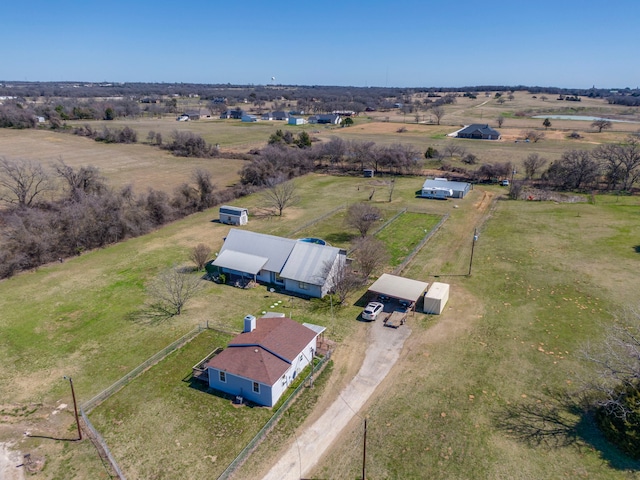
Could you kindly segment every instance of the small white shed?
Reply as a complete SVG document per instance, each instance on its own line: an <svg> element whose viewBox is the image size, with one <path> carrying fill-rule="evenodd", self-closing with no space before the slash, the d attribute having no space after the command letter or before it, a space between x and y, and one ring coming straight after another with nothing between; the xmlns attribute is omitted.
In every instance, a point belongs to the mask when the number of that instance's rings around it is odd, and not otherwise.
<svg viewBox="0 0 640 480"><path fill-rule="evenodd" d="M423 312L431 314L441 314L449 298L449 284L437 282L433 282L430 288L424 296Z"/></svg>
<svg viewBox="0 0 640 480"><path fill-rule="evenodd" d="M227 205L222 205L219 210L219 219L221 223L233 225L246 225L248 222L248 211L246 208L238 207Z"/></svg>

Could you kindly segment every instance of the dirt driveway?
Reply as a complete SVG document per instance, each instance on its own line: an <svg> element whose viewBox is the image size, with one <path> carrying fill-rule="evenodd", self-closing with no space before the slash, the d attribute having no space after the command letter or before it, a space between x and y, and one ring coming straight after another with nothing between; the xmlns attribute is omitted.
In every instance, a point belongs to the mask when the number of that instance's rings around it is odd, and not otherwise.
<svg viewBox="0 0 640 480"><path fill-rule="evenodd" d="M369 340L364 361L358 373L353 379L341 392L336 400L321 416L318 420L298 435L297 439L265 476L265 480L280 480L304 478L311 470L348 423L358 412L389 372L398 359L404 343L411 333L410 329L405 325L397 329L385 327L381 321L371 322L368 334Z"/></svg>

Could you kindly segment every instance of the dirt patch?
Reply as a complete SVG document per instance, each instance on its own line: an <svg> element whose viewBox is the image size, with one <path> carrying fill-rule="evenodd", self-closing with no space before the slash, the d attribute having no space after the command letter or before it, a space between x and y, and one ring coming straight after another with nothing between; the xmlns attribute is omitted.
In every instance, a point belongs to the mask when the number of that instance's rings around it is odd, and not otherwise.
<svg viewBox="0 0 640 480"><path fill-rule="evenodd" d="M21 452L17 450L13 450L13 443L0 443L0 479L5 480L23 480L25 477L24 473L25 471L23 463L24 463L23 456Z"/></svg>

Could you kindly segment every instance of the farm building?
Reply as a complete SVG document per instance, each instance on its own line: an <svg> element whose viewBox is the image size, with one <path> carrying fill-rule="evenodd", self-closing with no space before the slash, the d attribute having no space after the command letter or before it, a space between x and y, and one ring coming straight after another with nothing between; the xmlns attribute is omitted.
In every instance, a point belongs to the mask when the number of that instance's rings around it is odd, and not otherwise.
<svg viewBox="0 0 640 480"><path fill-rule="evenodd" d="M426 179L422 187L421 196L427 198L445 198L440 195L444 195L450 191L449 197L454 198L464 198L471 188L471 184L464 182L450 181L445 178L436 178L434 179Z"/></svg>
<svg viewBox="0 0 640 480"><path fill-rule="evenodd" d="M246 208L238 207L228 205L224 205L219 208L219 219L221 223L235 225L246 225L248 222L248 211Z"/></svg>
<svg viewBox="0 0 640 480"><path fill-rule="evenodd" d="M290 116L288 119L288 124L291 125L302 125L307 124L307 120L303 118L299 117Z"/></svg>
<svg viewBox="0 0 640 480"><path fill-rule="evenodd" d="M457 138L475 139L494 140L500 140L500 133L491 127L487 124L472 124L462 129L457 132Z"/></svg>
<svg viewBox="0 0 640 480"><path fill-rule="evenodd" d="M286 292L303 296L321 298L332 289L334 273L346 263L346 251L335 247L236 229L231 229L217 258L211 264L219 268L221 272L239 278L243 281L250 280L272 285Z"/></svg>
<svg viewBox="0 0 640 480"><path fill-rule="evenodd" d="M449 298L449 284L434 282L424 296L423 312L431 314L441 314Z"/></svg>
<svg viewBox="0 0 640 480"><path fill-rule="evenodd" d="M317 338L325 329L315 325L303 325L283 315L258 318L249 315L245 318L243 332L232 339L227 348L206 363L209 387L269 407L274 406L290 384L303 369L311 363L317 348Z"/></svg>
<svg viewBox="0 0 640 480"><path fill-rule="evenodd" d="M427 289L429 284L424 282L384 273L369 288L368 291L377 295L383 299L392 299L411 305L414 309L417 302Z"/></svg>
<svg viewBox="0 0 640 480"><path fill-rule="evenodd" d="M244 122L257 122L258 120L257 116L248 114L244 114L243 116L242 114L241 121Z"/></svg>
<svg viewBox="0 0 640 480"><path fill-rule="evenodd" d="M313 124L332 124L337 125L341 123L341 119L340 115L336 114L320 114L318 115L313 115L308 118L308 123Z"/></svg>
<svg viewBox="0 0 640 480"><path fill-rule="evenodd" d="M224 112L220 115L220 119L241 119L244 114L245 116L245 112L241 109L232 109Z"/></svg>
<svg viewBox="0 0 640 480"><path fill-rule="evenodd" d="M269 112L262 115L261 119L264 120L282 120L287 121L289 118L289 114L285 112L281 111L276 111L278 112Z"/></svg>

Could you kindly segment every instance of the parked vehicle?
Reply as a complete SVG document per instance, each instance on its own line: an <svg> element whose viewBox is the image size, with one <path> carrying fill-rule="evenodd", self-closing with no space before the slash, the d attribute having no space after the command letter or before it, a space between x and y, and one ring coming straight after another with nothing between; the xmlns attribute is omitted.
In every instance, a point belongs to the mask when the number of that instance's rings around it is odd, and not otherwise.
<svg viewBox="0 0 640 480"><path fill-rule="evenodd" d="M375 302L369 302L365 308L362 313L362 317L364 320L368 320L372 321L376 320L377 316L383 311L384 307L383 303Z"/></svg>
<svg viewBox="0 0 640 480"><path fill-rule="evenodd" d="M508 179L505 179L500 182L501 187L502 186L509 186L510 183Z"/></svg>

